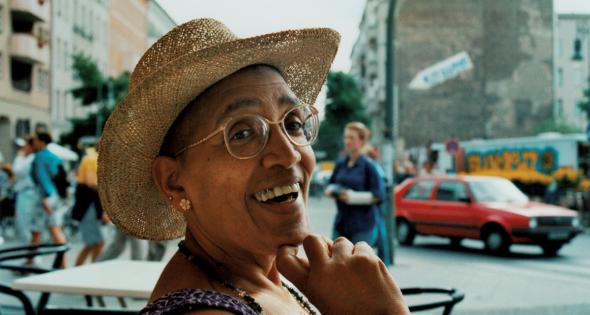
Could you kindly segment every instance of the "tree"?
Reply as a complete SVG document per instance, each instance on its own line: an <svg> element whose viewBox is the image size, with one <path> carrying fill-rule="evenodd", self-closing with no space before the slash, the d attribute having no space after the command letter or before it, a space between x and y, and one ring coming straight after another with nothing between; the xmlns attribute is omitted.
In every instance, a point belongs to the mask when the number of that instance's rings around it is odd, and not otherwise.
<svg viewBox="0 0 590 315"><path fill-rule="evenodd" d="M329 72L327 80L327 97L324 120L321 122L319 138L315 148L318 151L325 151L327 159L333 160L337 158L339 153L342 148L342 135L344 127L348 122L355 121L359 121L368 124L369 120L365 108L362 103L362 94L354 78L346 73L340 72Z"/></svg>
<svg viewBox="0 0 590 315"><path fill-rule="evenodd" d="M96 135L97 129L97 121L101 124L99 131L102 129L115 104L119 102L127 93L130 74L126 72L114 78L111 77L107 78L101 73L96 64L91 58L82 54L75 54L73 57L73 68L75 76L80 82L80 86L71 90L73 98L81 100L81 106L88 106L98 103L97 112L89 114L86 118L75 118L70 120L72 124L72 130L68 133L61 136L61 143L70 145L73 149L77 147L78 141L82 136ZM101 119L97 119L99 114Z"/></svg>

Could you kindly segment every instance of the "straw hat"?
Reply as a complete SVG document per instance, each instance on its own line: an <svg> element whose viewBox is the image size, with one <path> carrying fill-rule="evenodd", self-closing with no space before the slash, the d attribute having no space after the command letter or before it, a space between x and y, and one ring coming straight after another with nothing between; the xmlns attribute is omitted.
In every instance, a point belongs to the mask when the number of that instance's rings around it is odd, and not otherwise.
<svg viewBox="0 0 590 315"><path fill-rule="evenodd" d="M158 155L164 138L171 125L186 106L207 88L231 74L247 66L257 64L267 64L277 68L296 95L306 103L314 102L323 84L339 44L339 34L334 30L322 28L283 31L249 38L239 38L220 22L212 19L201 19L188 22L175 28L156 42L143 56L131 75L128 95L117 105L107 122L99 146L98 175L98 187L102 205L114 223L124 232L141 238L157 240L173 239L183 236L186 228L183 216L176 211L162 198L152 179L151 166L154 159Z"/></svg>

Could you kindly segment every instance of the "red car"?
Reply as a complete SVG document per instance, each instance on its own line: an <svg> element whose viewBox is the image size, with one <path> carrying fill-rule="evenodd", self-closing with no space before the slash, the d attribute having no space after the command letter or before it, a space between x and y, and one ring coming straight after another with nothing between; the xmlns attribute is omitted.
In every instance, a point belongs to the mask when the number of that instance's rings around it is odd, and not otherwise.
<svg viewBox="0 0 590 315"><path fill-rule="evenodd" d="M535 244L541 246L545 255L552 256L556 255L560 248L582 231L577 212L565 208L532 201L511 182L505 178L482 176L441 176L409 179L396 188L395 199L397 226L397 236L400 243L406 245L412 245L417 234L449 237L453 245L459 245L463 238L479 239L483 241L487 250L495 254L507 253L511 244Z"/></svg>

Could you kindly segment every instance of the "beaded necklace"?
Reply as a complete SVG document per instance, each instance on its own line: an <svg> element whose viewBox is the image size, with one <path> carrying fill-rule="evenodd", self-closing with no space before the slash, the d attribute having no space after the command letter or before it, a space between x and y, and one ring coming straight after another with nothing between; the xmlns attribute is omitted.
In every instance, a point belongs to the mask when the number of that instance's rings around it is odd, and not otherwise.
<svg viewBox="0 0 590 315"><path fill-rule="evenodd" d="M247 305L257 313L262 314L262 308L256 300L243 289L237 287L231 283L221 278L216 271L208 265L199 260L198 257L194 256L186 246L182 240L178 245L179 251L186 260L202 269L207 273L215 278L215 280L228 289L234 292L247 303ZM282 286L284 287L305 311L308 315L318 315L318 314L308 301L303 297L301 293L291 286L282 281L281 282Z"/></svg>

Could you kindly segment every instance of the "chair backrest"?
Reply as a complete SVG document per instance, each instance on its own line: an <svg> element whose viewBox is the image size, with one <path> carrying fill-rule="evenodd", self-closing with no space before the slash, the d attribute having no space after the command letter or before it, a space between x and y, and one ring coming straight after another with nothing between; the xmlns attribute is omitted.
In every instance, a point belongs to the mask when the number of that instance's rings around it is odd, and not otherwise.
<svg viewBox="0 0 590 315"><path fill-rule="evenodd" d="M67 244L41 244L37 245L12 247L0 249L0 269L9 270L19 272L26 274L29 273L40 274L56 270L61 266L64 259L64 255L71 247ZM35 315L36 313L29 298L21 291L12 289L11 287L0 283L0 294L5 294L13 297L17 299L22 303L24 311L26 315ZM56 255L50 268L22 265L21 263L11 264L10 262L27 258L32 258L40 256L45 256L49 255ZM38 309L44 309L49 297L49 293L43 293L38 304Z"/></svg>

